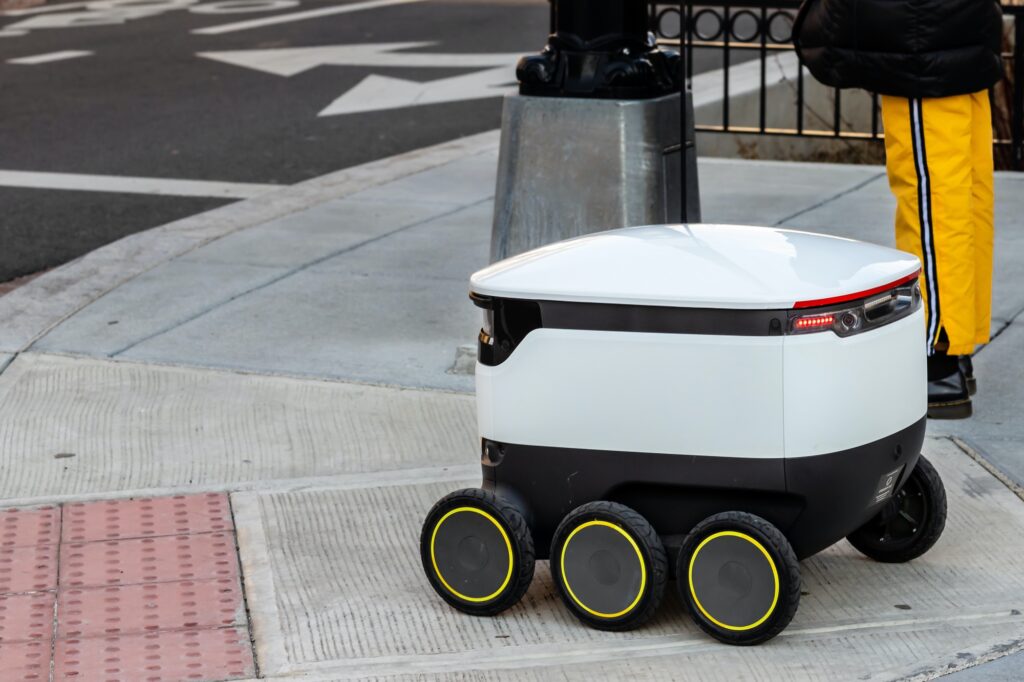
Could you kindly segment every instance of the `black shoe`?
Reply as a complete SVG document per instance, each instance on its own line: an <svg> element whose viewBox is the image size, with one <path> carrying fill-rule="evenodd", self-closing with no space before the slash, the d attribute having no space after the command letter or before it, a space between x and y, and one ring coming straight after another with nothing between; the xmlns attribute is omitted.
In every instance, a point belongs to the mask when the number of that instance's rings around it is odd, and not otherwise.
<svg viewBox="0 0 1024 682"><path fill-rule="evenodd" d="M977 381L974 374L973 364L971 356L967 355L959 356L959 368L965 378L969 395L974 396L977 392Z"/></svg>
<svg viewBox="0 0 1024 682"><path fill-rule="evenodd" d="M958 369L951 375L940 379L930 380L928 384L928 407L927 416L931 419L966 419L972 417L973 409L966 376L963 372Z"/></svg>

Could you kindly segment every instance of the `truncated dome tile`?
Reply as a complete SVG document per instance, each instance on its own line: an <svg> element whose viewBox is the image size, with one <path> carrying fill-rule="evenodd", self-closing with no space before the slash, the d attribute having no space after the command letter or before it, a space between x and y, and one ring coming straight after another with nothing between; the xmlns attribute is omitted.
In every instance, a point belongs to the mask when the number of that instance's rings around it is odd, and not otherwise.
<svg viewBox="0 0 1024 682"><path fill-rule="evenodd" d="M32 641L44 641L49 642L52 638L55 593L51 592L25 594L0 597L0 644L5 643Z"/></svg>
<svg viewBox="0 0 1024 682"><path fill-rule="evenodd" d="M228 498L226 494L212 493L199 495L181 495L172 497L73 503L65 506L62 533L64 542L79 542L225 531L233 529Z"/></svg>
<svg viewBox="0 0 1024 682"><path fill-rule="evenodd" d="M60 529L60 510L54 506L35 509L12 509L0 510L0 551L11 548L44 545L58 545Z"/></svg>
<svg viewBox="0 0 1024 682"><path fill-rule="evenodd" d="M246 628L240 627L208 630L164 631L155 633L112 637L59 640L55 649L55 680L80 680L91 682L181 682L191 680L222 680L248 678L255 674L250 640Z"/></svg>
<svg viewBox="0 0 1024 682"><path fill-rule="evenodd" d="M0 643L0 682L44 682L49 680L51 643L47 640L43 641L11 643Z"/></svg>
<svg viewBox="0 0 1024 682"><path fill-rule="evenodd" d="M57 559L58 553L56 545L43 545L34 547L23 547L7 549L0 549L0 594L53 590L57 587Z"/></svg>
<svg viewBox="0 0 1024 682"><path fill-rule="evenodd" d="M63 545L61 556L61 588L119 585L160 582L238 577L238 567L233 534L229 532L192 535L184 535Z"/></svg>
<svg viewBox="0 0 1024 682"><path fill-rule="evenodd" d="M206 628L245 624L245 613L239 581L236 577L216 580L174 582L102 588L68 589L60 595L58 636L63 638L107 636L138 633L169 629Z"/></svg>

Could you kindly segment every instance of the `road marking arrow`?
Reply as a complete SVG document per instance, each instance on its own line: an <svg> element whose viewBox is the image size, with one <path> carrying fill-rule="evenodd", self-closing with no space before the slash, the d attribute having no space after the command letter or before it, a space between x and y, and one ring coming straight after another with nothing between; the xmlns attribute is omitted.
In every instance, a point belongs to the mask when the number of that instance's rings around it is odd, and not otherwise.
<svg viewBox="0 0 1024 682"><path fill-rule="evenodd" d="M319 113L319 117L367 112L447 102L464 101L504 95L515 86L515 77L513 69L507 65L497 68L423 83L401 79L372 75L338 98Z"/></svg>
<svg viewBox="0 0 1024 682"><path fill-rule="evenodd" d="M318 116L330 116L447 102L471 100L504 95L515 83L514 65L522 53L485 54L412 53L400 51L429 47L435 44L430 42L404 42L396 43L325 46L197 53L200 57L284 77L291 77L322 65L357 66L380 68L456 68L485 69L472 73L423 82L394 78L372 74L321 111Z"/></svg>

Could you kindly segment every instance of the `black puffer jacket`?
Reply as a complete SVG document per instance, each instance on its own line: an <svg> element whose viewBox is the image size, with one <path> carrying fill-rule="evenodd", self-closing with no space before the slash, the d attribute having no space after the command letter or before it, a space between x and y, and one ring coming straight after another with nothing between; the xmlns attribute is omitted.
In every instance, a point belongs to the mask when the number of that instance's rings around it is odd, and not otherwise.
<svg viewBox="0 0 1024 682"><path fill-rule="evenodd" d="M833 87L862 88L882 94L907 97L944 97L981 91L991 86L1001 78L1002 10L997 0L804 0L794 27L794 40L803 61L818 80Z"/></svg>

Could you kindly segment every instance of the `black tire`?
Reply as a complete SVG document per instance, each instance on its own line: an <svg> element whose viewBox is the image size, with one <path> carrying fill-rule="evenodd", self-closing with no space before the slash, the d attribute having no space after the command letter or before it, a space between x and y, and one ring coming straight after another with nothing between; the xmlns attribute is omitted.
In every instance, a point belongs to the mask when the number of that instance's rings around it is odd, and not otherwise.
<svg viewBox="0 0 1024 682"><path fill-rule="evenodd" d="M686 537L678 555L676 567L677 585L680 596L698 626L717 640L730 645L756 645L775 637L790 623L799 606L801 582L799 564L790 543L776 527L760 517L744 512L724 512L712 516L699 523Z"/></svg>
<svg viewBox="0 0 1024 682"><path fill-rule="evenodd" d="M559 593L570 611L583 623L600 630L625 631L639 627L651 618L662 601L668 577L668 560L660 538L643 516L628 507L613 502L597 501L580 506L565 517L555 531L550 556L551 571Z"/></svg>
<svg viewBox="0 0 1024 682"><path fill-rule="evenodd" d="M464 489L447 495L435 504L426 517L421 534L421 557L425 573L434 590L450 605L467 614L478 616L493 616L518 603L530 585L534 574L535 558L532 536L522 514L516 506L488 491L477 489Z"/></svg>
<svg viewBox="0 0 1024 682"><path fill-rule="evenodd" d="M904 485L873 519L847 537L848 541L860 552L877 561L887 563L903 563L919 557L931 549L939 539L944 529L947 515L947 500L943 484L937 471L925 457L921 456L915 468Z"/></svg>

